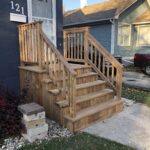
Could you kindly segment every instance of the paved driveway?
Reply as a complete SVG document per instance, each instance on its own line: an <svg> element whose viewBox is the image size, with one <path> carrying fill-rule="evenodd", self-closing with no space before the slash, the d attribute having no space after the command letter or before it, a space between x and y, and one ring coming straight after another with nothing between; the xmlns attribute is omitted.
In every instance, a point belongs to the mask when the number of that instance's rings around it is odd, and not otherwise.
<svg viewBox="0 0 150 150"><path fill-rule="evenodd" d="M83 130L85 132L98 136L126 145L133 147L134 147L139 150L150 150L150 108L142 104L134 104L134 102L124 99L125 101L125 106L124 111L118 114L113 117L102 122L96 123L98 124L93 125L88 128Z"/></svg>

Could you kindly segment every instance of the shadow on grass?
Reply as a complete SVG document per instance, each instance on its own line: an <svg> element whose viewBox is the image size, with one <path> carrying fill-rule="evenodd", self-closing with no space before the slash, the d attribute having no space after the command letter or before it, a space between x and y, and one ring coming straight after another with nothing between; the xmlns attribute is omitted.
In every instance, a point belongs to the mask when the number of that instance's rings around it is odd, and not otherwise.
<svg viewBox="0 0 150 150"><path fill-rule="evenodd" d="M138 103L142 103L145 104L150 107L150 92L148 92L132 88L126 87L124 85L123 89L122 94L123 97L129 99L133 100Z"/></svg>
<svg viewBox="0 0 150 150"><path fill-rule="evenodd" d="M134 150L134 149L117 143L115 142L110 141L94 136L85 133L81 133L69 138L60 138L54 139L50 141L45 141L43 142L39 145L34 144L32 145L28 145L21 149L22 150L56 150Z"/></svg>

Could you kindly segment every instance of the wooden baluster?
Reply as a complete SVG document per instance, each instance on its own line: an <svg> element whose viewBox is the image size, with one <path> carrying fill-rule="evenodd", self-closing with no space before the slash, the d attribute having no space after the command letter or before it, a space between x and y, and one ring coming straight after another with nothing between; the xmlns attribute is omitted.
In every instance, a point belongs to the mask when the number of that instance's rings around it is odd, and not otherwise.
<svg viewBox="0 0 150 150"><path fill-rule="evenodd" d="M73 44L74 46L73 41L73 34L71 34L71 59L73 59Z"/></svg>
<svg viewBox="0 0 150 150"><path fill-rule="evenodd" d="M87 64L88 54L88 31L85 31L84 34L84 60L85 64Z"/></svg>
<svg viewBox="0 0 150 150"><path fill-rule="evenodd" d="M52 71L53 65L52 54L52 50L53 49L49 48L50 52L50 72L49 72L51 79L52 77Z"/></svg>
<svg viewBox="0 0 150 150"><path fill-rule="evenodd" d="M93 46L91 42L91 62L93 62Z"/></svg>
<svg viewBox="0 0 150 150"><path fill-rule="evenodd" d="M97 50L95 46L95 53L94 58L95 56L94 63L97 68Z"/></svg>
<svg viewBox="0 0 150 150"><path fill-rule="evenodd" d="M103 68L102 72L105 76L105 59L103 55Z"/></svg>
<svg viewBox="0 0 150 150"><path fill-rule="evenodd" d="M35 57L36 55L35 59L36 57L36 62L38 62L38 26L36 24L35 36L34 40L35 38L35 48L36 50Z"/></svg>
<svg viewBox="0 0 150 150"><path fill-rule="evenodd" d="M74 59L77 59L77 54L76 49L77 51L77 46L76 42L77 44L76 39L76 33L74 33Z"/></svg>
<svg viewBox="0 0 150 150"><path fill-rule="evenodd" d="M81 40L80 46L81 44L80 48L81 46L80 51L80 58L82 61L83 57L83 33L82 32L80 33L81 39Z"/></svg>
<svg viewBox="0 0 150 150"><path fill-rule="evenodd" d="M48 72L49 66L49 58L48 47L47 43L45 43L46 49L46 68Z"/></svg>
<svg viewBox="0 0 150 150"><path fill-rule="evenodd" d="M101 55L99 51L98 56L99 59L98 60L98 67L101 71Z"/></svg>
<svg viewBox="0 0 150 150"><path fill-rule="evenodd" d="M67 45L67 39L66 32L64 32L64 58L67 59L68 52Z"/></svg>
<svg viewBox="0 0 150 150"><path fill-rule="evenodd" d="M80 35L81 34L77 33L77 44L78 42L77 47L77 58L79 61L80 57Z"/></svg>
<svg viewBox="0 0 150 150"><path fill-rule="evenodd" d="M56 66L57 68L56 61L56 53L55 52L53 53L54 57L54 72L55 80L57 78L57 74L56 73L57 69Z"/></svg>
<svg viewBox="0 0 150 150"><path fill-rule="evenodd" d="M28 56L29 62L32 62L32 55L31 50L32 52L31 45L32 47L31 42L32 42L31 39L32 35L31 34L31 25L29 25L28 30L28 46L29 44L28 51Z"/></svg>
<svg viewBox="0 0 150 150"><path fill-rule="evenodd" d="M33 56L34 58L33 51L34 53L33 48L33 32L32 25L31 23L30 30L30 34L31 38L30 36L31 44L31 50L30 48L31 54L31 62L33 62L34 64Z"/></svg>
<svg viewBox="0 0 150 150"><path fill-rule="evenodd" d="M38 52L37 44L38 46L37 39L38 41L37 36L38 36L37 33L37 25L35 25L34 36L34 51L35 61L37 64L37 50Z"/></svg>
<svg viewBox="0 0 150 150"><path fill-rule="evenodd" d="M38 43L37 41L38 45L38 59L39 67L42 68L42 59L41 52L42 48L41 41L41 37L40 33L41 29L41 25L42 24L38 23L37 27L38 39Z"/></svg>
<svg viewBox="0 0 150 150"><path fill-rule="evenodd" d="M20 38L21 42L21 46L22 52L22 57L21 62L23 62L25 61L25 50L24 37L24 29L21 25L20 29L21 35L21 40ZM21 64L24 65L23 63Z"/></svg>
<svg viewBox="0 0 150 150"><path fill-rule="evenodd" d="M45 59L44 54L45 56L44 50L45 52L44 44L44 40L42 36L41 37L41 56L42 66L42 70L45 66Z"/></svg>
<svg viewBox="0 0 150 150"><path fill-rule="evenodd" d="M25 41L26 47L26 62L30 61L28 59L28 46L29 48L28 39L28 33L26 25L24 29L25 29L25 37L26 43Z"/></svg>
<svg viewBox="0 0 150 150"><path fill-rule="evenodd" d="M33 47L34 55L33 53L34 57L34 61L36 64L36 39L35 41L36 37L36 34L35 36L36 32L36 25L34 23L33 28Z"/></svg>
<svg viewBox="0 0 150 150"><path fill-rule="evenodd" d="M61 78L62 69L61 66L61 62L58 58L58 77Z"/></svg>
<svg viewBox="0 0 150 150"><path fill-rule="evenodd" d="M112 77L111 75L112 80L112 84L114 84L114 65L112 63Z"/></svg>
<svg viewBox="0 0 150 150"><path fill-rule="evenodd" d="M69 60L71 57L71 53L70 40L70 34L67 34L67 36L68 44L67 42L68 47L67 52L68 50L68 56Z"/></svg>
<svg viewBox="0 0 150 150"><path fill-rule="evenodd" d="M107 65L107 77L110 81L109 77L110 69L110 64L108 60Z"/></svg>

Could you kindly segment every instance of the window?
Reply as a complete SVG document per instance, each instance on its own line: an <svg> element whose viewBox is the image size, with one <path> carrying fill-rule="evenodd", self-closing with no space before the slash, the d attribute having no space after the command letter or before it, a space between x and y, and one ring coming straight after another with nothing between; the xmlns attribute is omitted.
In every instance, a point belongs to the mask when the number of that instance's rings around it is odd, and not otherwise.
<svg viewBox="0 0 150 150"><path fill-rule="evenodd" d="M150 25L144 25L142 26L143 25L137 27L137 46L150 46Z"/></svg>
<svg viewBox="0 0 150 150"><path fill-rule="evenodd" d="M131 25L120 25L118 31L118 45L121 46L130 46L131 42Z"/></svg>

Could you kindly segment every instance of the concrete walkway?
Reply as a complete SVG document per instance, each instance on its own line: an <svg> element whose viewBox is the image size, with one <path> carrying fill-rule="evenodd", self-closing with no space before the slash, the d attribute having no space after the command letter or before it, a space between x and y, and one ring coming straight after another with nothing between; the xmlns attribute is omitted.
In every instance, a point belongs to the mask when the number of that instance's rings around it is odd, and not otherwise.
<svg viewBox="0 0 150 150"><path fill-rule="evenodd" d="M89 128L82 130L85 132L114 141L118 142L119 143L133 147L139 150L150 150L150 108L144 105L140 104L134 104L134 102L124 99L125 101L125 106L124 111L116 115L111 118L104 121L91 126Z"/></svg>
<svg viewBox="0 0 150 150"><path fill-rule="evenodd" d="M123 79L123 84L129 86L127 87L131 87L143 90L148 91L150 92L150 76L147 76L141 73L131 72L124 72Z"/></svg>

